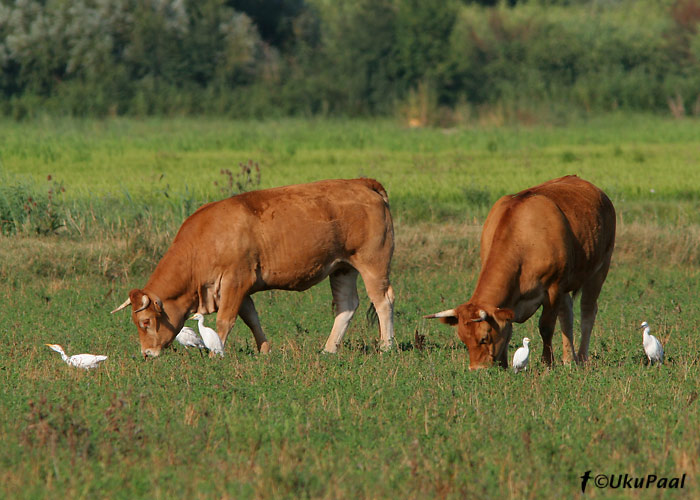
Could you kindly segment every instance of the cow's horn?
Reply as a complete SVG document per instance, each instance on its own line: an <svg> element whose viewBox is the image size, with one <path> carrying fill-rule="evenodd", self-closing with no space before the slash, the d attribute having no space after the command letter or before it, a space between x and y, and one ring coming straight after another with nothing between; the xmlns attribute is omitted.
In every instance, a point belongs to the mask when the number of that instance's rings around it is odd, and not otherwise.
<svg viewBox="0 0 700 500"><path fill-rule="evenodd" d="M483 310L479 310L478 313L479 317L474 319L471 319L472 322L480 322L485 321L487 317L487 313Z"/></svg>
<svg viewBox="0 0 700 500"><path fill-rule="evenodd" d="M134 311L134 313L139 312L147 308L150 303L150 298L145 294L142 295L142 300L141 307L138 309Z"/></svg>
<svg viewBox="0 0 700 500"><path fill-rule="evenodd" d="M128 306L131 305L131 301L129 297L127 300L118 307L111 311L111 314L115 314L114 313L124 309Z"/></svg>
<svg viewBox="0 0 700 500"><path fill-rule="evenodd" d="M452 309L443 311L437 313L424 316L425 319L436 318L450 317L454 317L458 316L454 309Z"/></svg>

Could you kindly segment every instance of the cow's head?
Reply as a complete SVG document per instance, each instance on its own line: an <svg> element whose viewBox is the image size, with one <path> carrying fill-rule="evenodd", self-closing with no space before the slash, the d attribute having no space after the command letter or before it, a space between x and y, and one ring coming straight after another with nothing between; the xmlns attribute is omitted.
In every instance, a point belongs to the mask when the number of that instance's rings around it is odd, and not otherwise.
<svg viewBox="0 0 700 500"><path fill-rule="evenodd" d="M111 313L114 313L125 308L130 305L132 306L132 319L137 327L141 346L141 353L145 356L158 356L163 348L169 345L174 339L177 333L173 325L164 310L162 301L156 296L134 288L129 294L129 298Z"/></svg>
<svg viewBox="0 0 700 500"><path fill-rule="evenodd" d="M507 367L507 359L504 351L507 347L511 330L510 326L514 316L513 310L507 309L481 307L471 303L466 303L456 308L425 316L427 318L439 318L442 322L450 325L457 326L458 337L467 345L470 359L470 370L489 367L498 360Z"/></svg>

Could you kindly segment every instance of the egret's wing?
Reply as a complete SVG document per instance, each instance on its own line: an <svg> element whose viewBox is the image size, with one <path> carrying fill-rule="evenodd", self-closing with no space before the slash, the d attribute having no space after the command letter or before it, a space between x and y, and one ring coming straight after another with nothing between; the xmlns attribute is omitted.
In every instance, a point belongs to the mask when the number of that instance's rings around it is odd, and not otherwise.
<svg viewBox="0 0 700 500"><path fill-rule="evenodd" d="M193 335L189 332L181 332L176 336L176 341L186 347L195 347L202 341L197 337Z"/></svg>
<svg viewBox="0 0 700 500"><path fill-rule="evenodd" d="M656 352L656 356L659 362L663 360L664 352L663 347L658 339L654 337Z"/></svg>
<svg viewBox="0 0 700 500"><path fill-rule="evenodd" d="M215 335L213 345L212 351L223 356L223 344L221 341L220 337L217 335Z"/></svg>
<svg viewBox="0 0 700 500"><path fill-rule="evenodd" d="M529 357L529 350L524 347L519 347L516 351L513 357L513 367L516 372L526 368Z"/></svg>
<svg viewBox="0 0 700 500"><path fill-rule="evenodd" d="M220 338L216 332L210 328L206 327L200 330L201 335L205 345L209 350L217 354L223 355L223 344Z"/></svg>
<svg viewBox="0 0 700 500"><path fill-rule="evenodd" d="M86 369L92 368L96 367L99 363L107 359L107 356L100 355L84 354L79 354L73 356L69 358L69 364L76 367Z"/></svg>
<svg viewBox="0 0 700 500"><path fill-rule="evenodd" d="M528 352L522 347L517 349L514 355L513 359L513 363L521 363L527 358L528 354Z"/></svg>

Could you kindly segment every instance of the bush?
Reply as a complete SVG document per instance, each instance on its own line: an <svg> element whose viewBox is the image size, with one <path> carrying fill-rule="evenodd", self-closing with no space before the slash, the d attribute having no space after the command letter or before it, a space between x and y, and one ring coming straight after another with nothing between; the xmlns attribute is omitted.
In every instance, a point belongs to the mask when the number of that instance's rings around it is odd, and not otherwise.
<svg viewBox="0 0 700 500"><path fill-rule="evenodd" d="M698 85L700 81L700 0L675 0L672 4L650 0L603 2L579 0L544 0L533 2L382 0L235 0L116 0L111 2L50 0L28 0L0 6L0 113L22 119L43 112L84 116L131 115L216 114L237 117L300 115L342 115L401 114L407 119L425 123L446 123L468 110L486 110L485 114L515 116L543 107L592 111L616 109L670 111L677 115L700 111Z"/></svg>
<svg viewBox="0 0 700 500"><path fill-rule="evenodd" d="M0 171L0 232L4 235L10 235L19 232L29 232L44 235L53 233L65 225L61 196L65 189L62 184L48 176L46 191L42 192L30 182L24 179L11 177Z"/></svg>

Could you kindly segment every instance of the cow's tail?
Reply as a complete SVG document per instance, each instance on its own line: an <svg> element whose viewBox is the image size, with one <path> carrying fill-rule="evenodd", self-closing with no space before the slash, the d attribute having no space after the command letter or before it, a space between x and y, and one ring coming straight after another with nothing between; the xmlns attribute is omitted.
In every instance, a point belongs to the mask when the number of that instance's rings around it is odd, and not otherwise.
<svg viewBox="0 0 700 500"><path fill-rule="evenodd" d="M370 300L370 302L367 310L365 313L365 317L367 324L371 326L373 325L378 326L379 322L378 314L374 305Z"/></svg>
<svg viewBox="0 0 700 500"><path fill-rule="evenodd" d="M374 179L370 178L363 178L358 179L362 182L369 188L378 193L383 199L387 206L389 205L388 195L384 187L379 182Z"/></svg>

